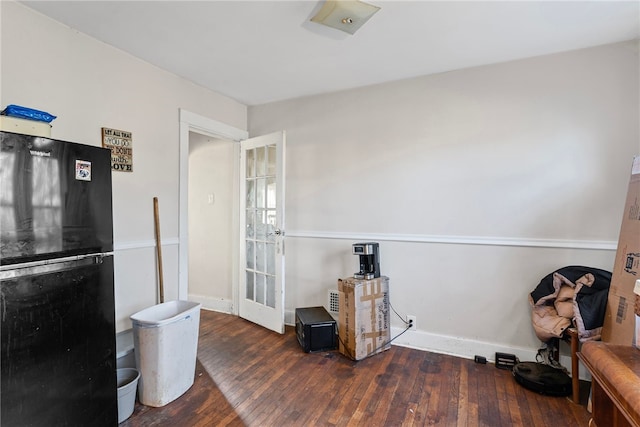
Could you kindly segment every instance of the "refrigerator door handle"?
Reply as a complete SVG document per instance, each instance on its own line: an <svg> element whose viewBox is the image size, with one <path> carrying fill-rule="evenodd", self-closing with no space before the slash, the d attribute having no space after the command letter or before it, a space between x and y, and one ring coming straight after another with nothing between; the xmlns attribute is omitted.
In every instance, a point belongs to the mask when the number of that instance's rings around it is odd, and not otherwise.
<svg viewBox="0 0 640 427"><path fill-rule="evenodd" d="M0 269L0 280L36 275L55 272L73 268L95 264L102 264L105 256L112 256L112 253L104 253L102 254L96 254L76 256L71 257L40 261L29 263L1 266Z"/></svg>

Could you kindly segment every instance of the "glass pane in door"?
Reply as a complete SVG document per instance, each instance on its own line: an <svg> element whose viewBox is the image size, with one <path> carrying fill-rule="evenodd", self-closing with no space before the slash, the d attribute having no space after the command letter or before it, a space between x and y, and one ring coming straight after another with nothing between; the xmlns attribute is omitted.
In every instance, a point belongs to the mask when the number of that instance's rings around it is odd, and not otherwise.
<svg viewBox="0 0 640 427"><path fill-rule="evenodd" d="M265 253L265 243L263 242L256 242L256 271L260 272L264 272L266 270L265 263L266 254Z"/></svg>
<svg viewBox="0 0 640 427"><path fill-rule="evenodd" d="M276 235L276 144L247 150L246 155L245 191L246 209L246 228L245 232L246 252L246 298L260 304L275 308L275 274L276 244L274 244Z"/></svg>
<svg viewBox="0 0 640 427"><path fill-rule="evenodd" d="M251 150L247 150L246 155L246 176L249 177L254 177L255 175L255 151L256 150L252 149Z"/></svg>
<svg viewBox="0 0 640 427"><path fill-rule="evenodd" d="M275 145L271 145L267 147L267 157L268 155L267 164L267 170L266 174L269 176L275 176L276 174L276 147Z"/></svg>
<svg viewBox="0 0 640 427"><path fill-rule="evenodd" d="M246 214L246 237L249 238L254 238L255 236L255 230L256 226L255 221L255 210L251 209L247 209Z"/></svg>
<svg viewBox="0 0 640 427"><path fill-rule="evenodd" d="M246 243L246 249L247 247L246 253L247 269L254 270L255 268L255 259L254 242L250 240L249 239Z"/></svg>
<svg viewBox="0 0 640 427"><path fill-rule="evenodd" d="M266 305L270 307L275 308L275 276L267 276L266 300Z"/></svg>
<svg viewBox="0 0 640 427"><path fill-rule="evenodd" d="M256 151L256 176L260 176L264 177L267 172L267 163L268 159L266 157L266 147L259 147L255 149Z"/></svg>
<svg viewBox="0 0 640 427"><path fill-rule="evenodd" d="M264 304L265 302L265 282L266 276L263 274L256 274L256 297L255 302L259 303L260 304Z"/></svg>
<svg viewBox="0 0 640 427"><path fill-rule="evenodd" d="M256 194L256 201L255 203L257 208L262 208L263 210L266 206L265 178L259 178L255 180Z"/></svg>
<svg viewBox="0 0 640 427"><path fill-rule="evenodd" d="M268 225L266 221L266 213L264 209L255 209L256 221L256 238L263 241L267 238L268 230L267 231Z"/></svg>
<svg viewBox="0 0 640 427"><path fill-rule="evenodd" d="M254 299L254 273L250 271L247 271L246 278L246 298L252 300Z"/></svg>
<svg viewBox="0 0 640 427"><path fill-rule="evenodd" d="M266 179L266 208L271 209L276 209L276 181L275 177Z"/></svg>

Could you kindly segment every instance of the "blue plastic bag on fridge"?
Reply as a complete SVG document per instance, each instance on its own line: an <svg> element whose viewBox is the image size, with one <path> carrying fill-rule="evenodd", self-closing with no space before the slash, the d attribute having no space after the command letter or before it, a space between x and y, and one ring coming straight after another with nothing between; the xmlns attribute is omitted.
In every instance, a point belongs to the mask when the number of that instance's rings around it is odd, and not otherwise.
<svg viewBox="0 0 640 427"><path fill-rule="evenodd" d="M57 117L46 112L12 104L7 106L0 114L13 117L44 122L49 123Z"/></svg>

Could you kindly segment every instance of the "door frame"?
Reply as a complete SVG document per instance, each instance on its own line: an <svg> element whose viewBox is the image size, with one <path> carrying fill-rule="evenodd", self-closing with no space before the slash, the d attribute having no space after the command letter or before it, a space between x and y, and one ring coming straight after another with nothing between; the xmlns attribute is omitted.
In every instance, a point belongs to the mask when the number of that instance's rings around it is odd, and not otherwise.
<svg viewBox="0 0 640 427"><path fill-rule="evenodd" d="M248 132L220 122L183 109L179 109L179 231L178 300L188 300L188 186L189 164L189 132L194 132L216 138L223 139L235 142L234 149L235 164L233 165L234 173L234 197L232 202L233 206L233 235L239 236L239 191L240 141L248 139ZM232 242L232 314L238 315L239 281L239 243L235 238Z"/></svg>

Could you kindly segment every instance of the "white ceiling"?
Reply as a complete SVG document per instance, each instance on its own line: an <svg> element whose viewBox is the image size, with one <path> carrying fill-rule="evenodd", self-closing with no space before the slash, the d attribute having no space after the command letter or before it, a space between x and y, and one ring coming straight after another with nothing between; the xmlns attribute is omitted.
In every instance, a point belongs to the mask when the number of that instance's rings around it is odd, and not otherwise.
<svg viewBox="0 0 640 427"><path fill-rule="evenodd" d="M253 105L481 65L640 38L640 1L389 1L368 1L382 8L353 36L309 21L322 5L322 0L277 1L57 1L22 1L22 3L71 27L155 65L248 105Z"/></svg>

